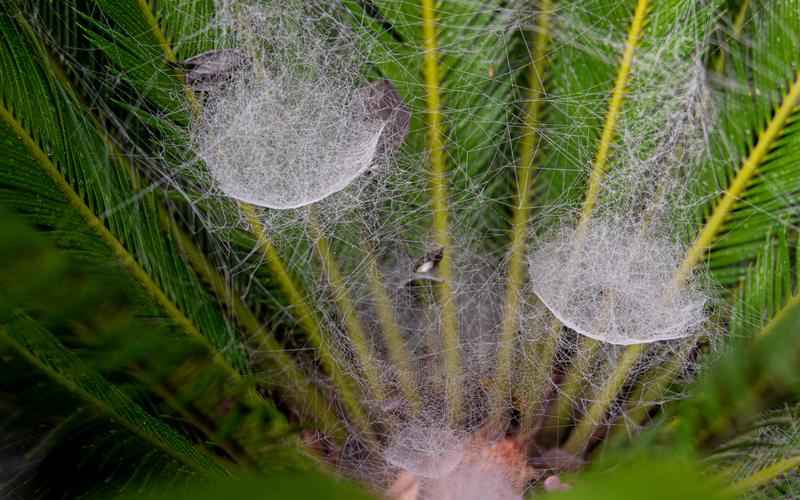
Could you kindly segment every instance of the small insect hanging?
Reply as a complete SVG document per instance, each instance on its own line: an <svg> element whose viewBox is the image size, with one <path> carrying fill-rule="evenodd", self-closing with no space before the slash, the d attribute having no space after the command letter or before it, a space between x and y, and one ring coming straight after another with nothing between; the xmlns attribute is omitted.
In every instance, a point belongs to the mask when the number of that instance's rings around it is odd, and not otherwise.
<svg viewBox="0 0 800 500"><path fill-rule="evenodd" d="M439 247L428 253L416 264L414 271L418 275L430 275L435 271L444 256L444 247Z"/></svg>

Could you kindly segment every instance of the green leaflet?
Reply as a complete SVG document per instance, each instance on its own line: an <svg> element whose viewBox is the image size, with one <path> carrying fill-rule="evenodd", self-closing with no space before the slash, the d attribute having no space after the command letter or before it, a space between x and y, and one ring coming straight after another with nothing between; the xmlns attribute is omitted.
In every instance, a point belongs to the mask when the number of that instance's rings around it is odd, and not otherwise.
<svg viewBox="0 0 800 500"><path fill-rule="evenodd" d="M270 499L281 500L308 498L323 498L333 500L365 500L374 498L353 484L323 477L316 473L293 474L278 473L267 478L247 477L197 484L182 488L168 487L159 490L155 488L148 492L128 494L118 497L122 500L218 500L222 498L229 500L248 500L262 496L268 491Z"/></svg>
<svg viewBox="0 0 800 500"><path fill-rule="evenodd" d="M34 147L46 155L38 158L35 165L28 156L26 169L8 162L0 172L0 182L9 187L16 187L22 182L26 183L25 187L53 192L54 181L33 173L46 161L59 170L44 171L63 176L63 183L55 182L56 188L74 193L73 202L83 205L84 215L101 219L108 232L120 245L122 263L141 270L139 276L151 281L154 288L146 291L161 294L162 305L171 304L177 314L185 316L184 326L204 333L210 343L220 349L230 345L232 333L208 301L208 295L199 291L203 288L182 260L173 243L158 230L158 219L153 196L137 196L133 178L113 164L108 148L56 78L51 74L42 59L46 54L41 46L31 47L9 17L0 18L0 30L5 48L0 55L0 66L6 76L0 89L0 97L7 111L3 126L4 133L3 148L14 157L23 158L19 132L10 127L23 127L30 139L25 148ZM245 370L241 352L226 350L226 355L238 369Z"/></svg>
<svg viewBox="0 0 800 500"><path fill-rule="evenodd" d="M93 405L102 413L112 418L129 430L154 446L201 473L221 473L225 470L209 456L193 446L191 442L158 419L150 415L118 389L80 361L75 355L66 349L49 333L29 318L21 317L8 325L0 328L0 336L36 367L82 399Z"/></svg>
<svg viewBox="0 0 800 500"><path fill-rule="evenodd" d="M796 33L800 26L800 10L793 0L761 7L756 2L752 19L747 23L741 40L732 40L727 70L719 84L724 85L714 132L711 157L704 163L693 189L696 196L706 201L697 208L694 224L702 223L712 214L742 168L743 163L759 142L760 136L774 119L779 107L786 102L788 89L798 81L796 70L800 57L796 50ZM800 125L795 103L795 110L782 125L780 133L766 144L767 152L759 161L745 188L728 211L714 239L709 257L709 266L714 277L724 285L735 285L745 269L741 264L751 261L760 249L766 235L798 219L794 200L800 189L800 171L796 168L800 153Z"/></svg>
<svg viewBox="0 0 800 500"><path fill-rule="evenodd" d="M85 261L95 261L100 268L116 265L127 273L144 301L153 301L148 314L157 317L164 315L181 331L189 336L185 343L196 348L195 341L206 351L205 359L177 359L163 366L177 369L184 362L204 372L186 383L186 393L200 390L204 400L197 405L214 405L208 400L218 397L246 401L251 416L239 423L229 421L226 433L255 432L268 440L287 431L283 417L271 402L256 395L249 380L243 376L249 371L243 348L198 279L185 264L175 242L159 229L159 213L153 193L138 193L137 177L116 164L109 144L98 135L96 127L82 111L73 92L53 66L44 47L26 37L33 33L20 18L18 26L11 17L4 15L0 21L0 33L5 46L0 61L8 78L0 89L3 122L0 126L4 161L0 174L0 189L4 204L25 213L31 222L49 229L62 245L71 249ZM228 395L209 389L227 381ZM172 406L182 410L186 403L173 399ZM131 363L137 362L137 349L131 349ZM228 442L229 435L219 436L221 442ZM259 420L258 428L252 428L252 420ZM153 373L154 380L167 375Z"/></svg>

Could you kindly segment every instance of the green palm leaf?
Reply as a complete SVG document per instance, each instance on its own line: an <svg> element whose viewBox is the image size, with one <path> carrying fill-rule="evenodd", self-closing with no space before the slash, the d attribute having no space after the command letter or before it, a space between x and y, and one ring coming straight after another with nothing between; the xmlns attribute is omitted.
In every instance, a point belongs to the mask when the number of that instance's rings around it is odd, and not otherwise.
<svg viewBox="0 0 800 500"><path fill-rule="evenodd" d="M800 19L795 5L786 3L759 11L748 25L739 44L732 48L726 85L734 85L734 90L726 94L714 142L713 157L703 170L698 187L709 201L698 212L705 224L687 258L687 267L699 263L707 249L711 249L709 265L716 278L726 284L734 283L744 269L740 264L753 258L766 234L794 220L793 199L797 192L795 171L797 144L798 77L790 71L798 64L794 38Z"/></svg>
<svg viewBox="0 0 800 500"><path fill-rule="evenodd" d="M0 475L0 491L47 498L62 488L60 481L34 488L86 441L93 451L68 469L79 471L63 484L63 495L159 498L162 483L181 483L165 495L278 495L339 494L340 485L317 483L315 465L368 483L373 493L395 499L476 497L506 499L572 486L558 495L577 498L635 498L644 494L689 498L786 495L797 489L797 341L798 289L797 194L800 10L796 1L414 0L269 1L255 0L10 0L0 23L0 205L22 216L48 243L31 243L30 231L11 222L0 255L11 267L0 270L0 339L4 340L0 409L20 407L4 422L21 441L6 446L14 457L33 444L30 466L12 460L13 482ZM286 160L286 180L320 152L303 149L306 123L281 114L302 108L309 124L321 122L301 105L263 97L288 81L319 81L313 99L327 100L327 78L367 103L361 86L386 79L411 113L410 131L398 150L379 155L348 187L309 206L275 210L235 199L214 176L218 165L195 144L224 95L253 72L252 103L240 101L242 116L268 102L242 131L256 146L231 169L276 168L258 154L295 133L297 164ZM601 339L603 328L639 328L623 309L633 294L651 278L664 281L661 256L641 255L640 247L669 254L669 294L697 293L714 299L671 312L677 325L697 316L704 322L681 340ZM199 88L190 57L224 58L247 53L239 66L209 77L220 87ZM545 288L566 279L570 301L586 300L589 328L549 301ZM564 234L570 249L551 271L540 266L541 254ZM62 403L39 401L26 389L36 385L46 394L68 395ZM360 166L361 157L332 139L331 151ZM618 255L621 262L580 261L593 251ZM648 304L657 314L674 296ZM301 478L275 470L305 470Z"/></svg>

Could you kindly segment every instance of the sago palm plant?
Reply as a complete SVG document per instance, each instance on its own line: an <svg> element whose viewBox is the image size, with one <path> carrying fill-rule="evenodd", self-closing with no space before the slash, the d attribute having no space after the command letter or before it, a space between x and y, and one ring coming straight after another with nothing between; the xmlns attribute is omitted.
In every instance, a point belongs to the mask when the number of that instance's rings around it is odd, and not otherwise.
<svg viewBox="0 0 800 500"><path fill-rule="evenodd" d="M0 497L5 498L271 498L508 499L551 495L557 498L781 498L799 495L800 304L798 223L800 211L800 1L783 0L3 0L0 15L0 405Z"/></svg>

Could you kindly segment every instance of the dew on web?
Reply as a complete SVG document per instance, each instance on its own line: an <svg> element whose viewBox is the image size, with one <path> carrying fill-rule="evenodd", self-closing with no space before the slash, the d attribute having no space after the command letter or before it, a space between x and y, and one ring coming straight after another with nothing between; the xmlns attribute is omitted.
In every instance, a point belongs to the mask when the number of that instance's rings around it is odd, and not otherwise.
<svg viewBox="0 0 800 500"><path fill-rule="evenodd" d="M421 425L410 425L397 433L384 453L385 460L389 464L423 478L439 478L448 475L460 464L464 455L464 439L454 431Z"/></svg>
<svg viewBox="0 0 800 500"><path fill-rule="evenodd" d="M195 118L190 131L194 152L203 162L214 185L228 197L260 207L287 210L311 205L345 189L363 174L383 164L404 142L410 123L410 112L391 82L381 79L367 83L363 75L364 56L347 33L333 36L320 32L313 19L295 19L288 15L292 9L226 2L219 23L240 48L210 50L186 60L187 82L196 92L202 93L202 111Z"/></svg>
<svg viewBox="0 0 800 500"><path fill-rule="evenodd" d="M533 290L548 309L565 325L582 335L611 344L626 345L653 342L687 337L696 333L706 318L704 312L707 296L694 286L676 283L673 278L681 253L679 246L632 230L626 230L613 225L595 222L578 237L575 230L564 230L559 236L540 246L530 259L530 273Z"/></svg>
<svg viewBox="0 0 800 500"><path fill-rule="evenodd" d="M355 92L328 81L295 79L288 75L276 78L247 75L234 82L220 95L212 96L195 131L195 137L199 155L205 162L211 175L225 194L239 200L259 206L278 209L297 208L317 202L345 188L356 178L370 168L378 152L379 143L387 122L373 119L367 112L366 102Z"/></svg>
<svg viewBox="0 0 800 500"><path fill-rule="evenodd" d="M489 498L493 500L522 500L522 495L515 491L505 472L501 468L475 464L463 464L445 478L435 482L431 485L427 495L423 494L422 498L426 498L438 500L481 500Z"/></svg>

